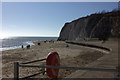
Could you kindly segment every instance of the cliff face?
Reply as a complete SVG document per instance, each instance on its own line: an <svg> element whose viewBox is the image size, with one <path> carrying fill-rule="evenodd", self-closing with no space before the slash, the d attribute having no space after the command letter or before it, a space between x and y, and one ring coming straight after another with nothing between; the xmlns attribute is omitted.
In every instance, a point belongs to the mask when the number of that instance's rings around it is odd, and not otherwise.
<svg viewBox="0 0 120 80"><path fill-rule="evenodd" d="M98 38L103 40L107 40L109 37L110 36L118 37L120 34L120 28L119 30L120 24L120 11L114 11L116 12L111 12L100 14L93 14L89 16L81 18L78 19L68 23L65 23L65 24L62 29L60 33L60 35L58 39L59 40L84 40L88 38Z"/></svg>

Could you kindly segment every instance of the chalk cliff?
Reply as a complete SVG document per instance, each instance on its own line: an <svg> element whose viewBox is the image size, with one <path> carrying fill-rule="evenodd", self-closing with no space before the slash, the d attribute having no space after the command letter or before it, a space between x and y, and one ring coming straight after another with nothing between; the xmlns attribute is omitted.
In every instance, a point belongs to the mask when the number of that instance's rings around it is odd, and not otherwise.
<svg viewBox="0 0 120 80"><path fill-rule="evenodd" d="M83 17L78 19L71 22L65 23L65 24L62 29L58 38L58 40L85 40L89 38L96 38L104 40L107 40L110 36L114 37L118 37L120 34L120 11L111 11L113 12L101 13L92 14L89 16Z"/></svg>

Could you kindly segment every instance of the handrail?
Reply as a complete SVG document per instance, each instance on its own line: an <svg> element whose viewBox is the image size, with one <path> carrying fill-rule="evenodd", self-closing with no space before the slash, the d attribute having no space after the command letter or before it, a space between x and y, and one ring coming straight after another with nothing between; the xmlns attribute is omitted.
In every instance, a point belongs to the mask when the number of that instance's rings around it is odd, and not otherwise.
<svg viewBox="0 0 120 80"><path fill-rule="evenodd" d="M42 58L42 59L30 61L21 63L19 64L27 64L36 62L41 61L47 60L45 59L47 58Z"/></svg>
<svg viewBox="0 0 120 80"><path fill-rule="evenodd" d="M43 72L39 72L34 74L21 78L23 80L23 79L27 79L27 78L35 76L42 73Z"/></svg>
<svg viewBox="0 0 120 80"><path fill-rule="evenodd" d="M102 71L115 72L116 70L117 69L107 68L97 68L83 67L76 67L62 66L52 66L38 65L27 65L19 64L20 67L32 67L45 68L55 68L59 69L57 68L62 69L73 69L86 70L98 71Z"/></svg>
<svg viewBox="0 0 120 80"><path fill-rule="evenodd" d="M19 67L34 67L35 69L35 67L39 68L43 68L41 70L41 72L30 75L22 78L20 79L27 79L27 78L35 76L39 74L43 73L44 76L45 71L46 73L45 68L50 68L63 69L76 69L83 70L96 71L101 71L110 72L114 72L118 74L114 77L117 78L119 78L120 76L119 72L120 74L120 66L119 66L115 68L98 68L84 67L78 67L64 66L53 66L39 65L26 65L26 64L40 61L46 60L46 58L42 58L44 59L35 60L27 62L21 63L18 62L14 62L14 80L19 80Z"/></svg>
<svg viewBox="0 0 120 80"><path fill-rule="evenodd" d="M25 62L21 63L17 62L14 62L14 80L19 80L19 66L22 65L23 65L36 62L41 61L43 61L47 59L45 58L37 60L36 60ZM30 77L35 76L39 74L46 72L44 71L37 73L21 78L21 79L25 79Z"/></svg>

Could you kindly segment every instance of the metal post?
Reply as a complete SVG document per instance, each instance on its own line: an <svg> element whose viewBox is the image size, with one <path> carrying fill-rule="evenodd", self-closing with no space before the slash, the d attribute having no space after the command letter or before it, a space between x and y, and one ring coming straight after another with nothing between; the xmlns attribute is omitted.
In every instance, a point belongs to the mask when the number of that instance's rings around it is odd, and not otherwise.
<svg viewBox="0 0 120 80"><path fill-rule="evenodd" d="M116 80L120 80L120 66L117 66L116 68L115 79Z"/></svg>
<svg viewBox="0 0 120 80"><path fill-rule="evenodd" d="M19 80L19 62L14 62L14 80Z"/></svg>

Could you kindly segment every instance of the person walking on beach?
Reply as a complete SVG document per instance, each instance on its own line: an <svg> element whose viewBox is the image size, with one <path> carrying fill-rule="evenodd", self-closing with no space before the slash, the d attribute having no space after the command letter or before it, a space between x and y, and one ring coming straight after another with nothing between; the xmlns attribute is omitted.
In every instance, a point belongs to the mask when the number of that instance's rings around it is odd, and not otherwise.
<svg viewBox="0 0 120 80"><path fill-rule="evenodd" d="M22 48L25 48L23 46L22 44Z"/></svg>

